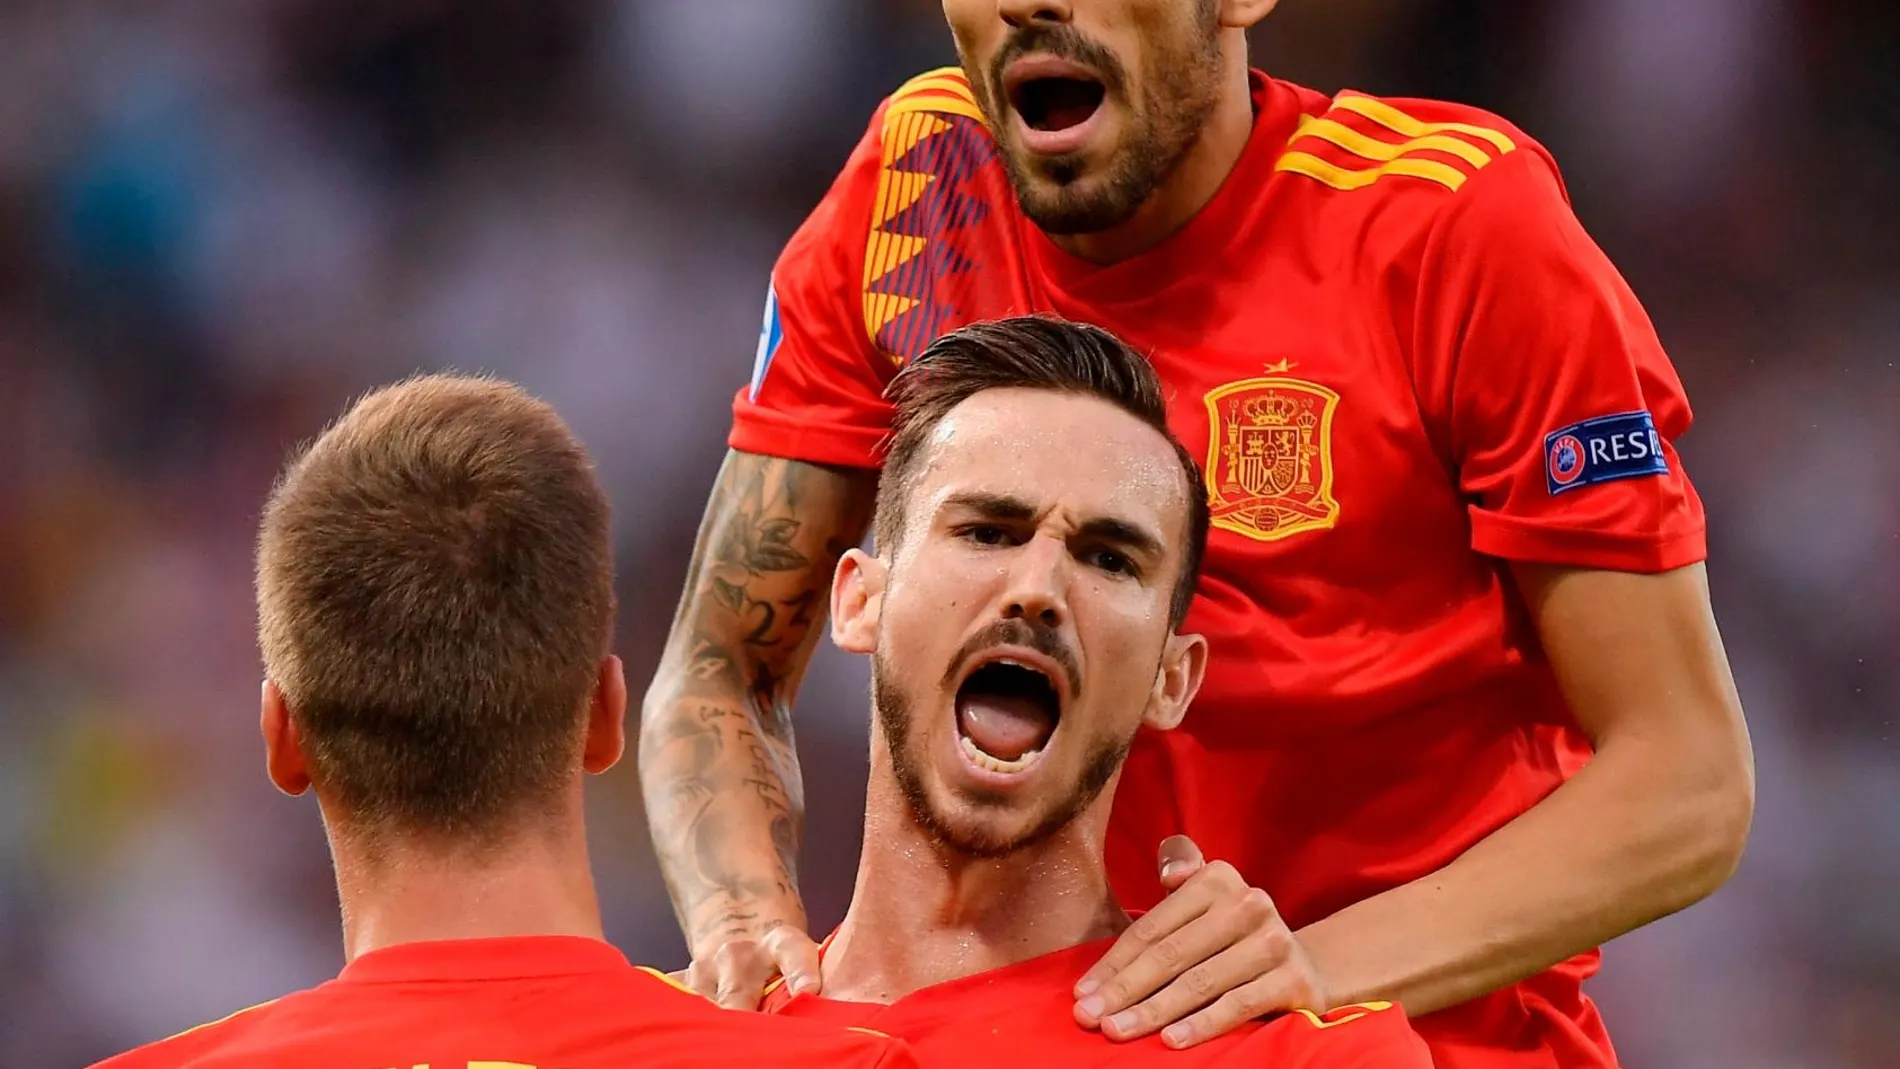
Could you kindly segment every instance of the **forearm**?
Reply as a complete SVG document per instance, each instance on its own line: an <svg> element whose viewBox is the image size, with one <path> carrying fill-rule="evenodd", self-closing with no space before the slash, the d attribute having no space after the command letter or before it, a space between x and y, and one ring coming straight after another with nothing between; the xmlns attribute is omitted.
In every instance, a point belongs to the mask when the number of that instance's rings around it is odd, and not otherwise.
<svg viewBox="0 0 1900 1069"><path fill-rule="evenodd" d="M696 956L732 935L757 936L779 923L805 924L794 873L803 798L790 718L796 693L826 618L826 593L839 555L863 538L876 476L734 451L728 455L708 504L665 653L643 704L640 763L647 814L658 857L683 928Z"/></svg>
<svg viewBox="0 0 1900 1069"><path fill-rule="evenodd" d="M1298 932L1335 1005L1372 1000L1398 1001L1413 1015L1430 1013L1500 989L1696 901L1724 882L1737 864L1752 810L1752 783L1720 761L1684 762L1677 748L1652 740L1632 739L1604 746L1589 766L1558 790L1437 872L1358 903Z"/></svg>
<svg viewBox="0 0 1900 1069"><path fill-rule="evenodd" d="M730 934L755 932L774 923L804 924L804 917L796 886L796 859L803 806L798 764L787 721L781 739L761 729L736 695L724 698L658 687L643 710L641 749L642 787L657 856L682 927L695 955Z"/></svg>

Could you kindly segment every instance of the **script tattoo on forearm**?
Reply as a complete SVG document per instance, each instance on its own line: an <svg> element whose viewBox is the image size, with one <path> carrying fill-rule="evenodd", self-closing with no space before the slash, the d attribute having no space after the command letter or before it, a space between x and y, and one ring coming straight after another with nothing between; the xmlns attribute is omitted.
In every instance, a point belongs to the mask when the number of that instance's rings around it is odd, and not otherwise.
<svg viewBox="0 0 1900 1069"><path fill-rule="evenodd" d="M796 871L802 791L791 720L792 699L825 615L825 595L837 557L860 538L868 519L871 476L734 453L720 477L687 580L687 590L656 685L671 699L655 707L641 763L660 863L689 939L697 949L730 934L760 934L782 923L804 923L797 901ZM761 869L756 853L768 845L777 864Z"/></svg>

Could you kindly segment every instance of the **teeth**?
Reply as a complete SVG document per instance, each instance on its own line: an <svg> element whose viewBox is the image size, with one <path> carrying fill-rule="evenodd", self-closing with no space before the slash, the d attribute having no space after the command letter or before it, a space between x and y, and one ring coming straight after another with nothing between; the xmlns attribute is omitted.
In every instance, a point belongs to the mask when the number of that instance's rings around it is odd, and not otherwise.
<svg viewBox="0 0 1900 1069"><path fill-rule="evenodd" d="M959 735L959 741L963 750L978 766L987 770L1004 774L1020 772L1028 768L1040 757L1042 750L1038 748L1027 752L1017 759L1005 760L983 751L967 736Z"/></svg>

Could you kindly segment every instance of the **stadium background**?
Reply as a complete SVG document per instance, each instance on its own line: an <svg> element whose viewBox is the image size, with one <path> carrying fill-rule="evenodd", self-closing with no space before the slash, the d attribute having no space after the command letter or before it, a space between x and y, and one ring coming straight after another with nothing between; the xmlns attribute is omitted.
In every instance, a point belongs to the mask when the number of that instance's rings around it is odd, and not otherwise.
<svg viewBox="0 0 1900 1069"><path fill-rule="evenodd" d="M6 0L0 7L0 1067L69 1066L329 976L340 961L332 885L313 806L271 794L259 766L248 558L256 510L282 452L363 388L420 367L485 368L517 379L557 404L593 447L618 509L623 651L638 689L661 643L726 426L729 392L747 376L769 261L841 162L879 96L911 73L950 59L937 5L913 0ZM1652 309L1700 415L1682 450L1711 512L1717 604L1759 748L1760 814L1748 860L1733 884L1708 903L1615 945L1596 991L1630 1065L1663 1069L1867 1069L1900 1066L1900 403L1900 212L1900 32L1888 0L1288 0L1257 37L1261 65L1317 87L1457 98L1503 111L1556 149L1580 212ZM803 872L816 923L840 916L856 849L865 733L863 668L828 650L807 689L798 734L811 802ZM610 934L640 960L676 967L682 950L649 852L631 763L595 785L594 834Z"/></svg>

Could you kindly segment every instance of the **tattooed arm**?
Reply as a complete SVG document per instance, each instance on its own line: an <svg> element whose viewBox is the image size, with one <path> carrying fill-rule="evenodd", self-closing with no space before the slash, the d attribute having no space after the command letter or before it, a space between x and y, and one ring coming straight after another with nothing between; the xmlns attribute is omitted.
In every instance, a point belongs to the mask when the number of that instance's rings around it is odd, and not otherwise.
<svg viewBox="0 0 1900 1069"><path fill-rule="evenodd" d="M774 963L758 952L784 939L804 940L806 922L796 883L796 853L804 804L790 718L793 700L826 616L829 584L839 555L860 542L868 525L876 473L832 468L735 451L728 454L708 503L682 597L661 663L643 704L639 760L645 802L660 864L694 960L693 983L732 1006L752 1006Z"/></svg>

